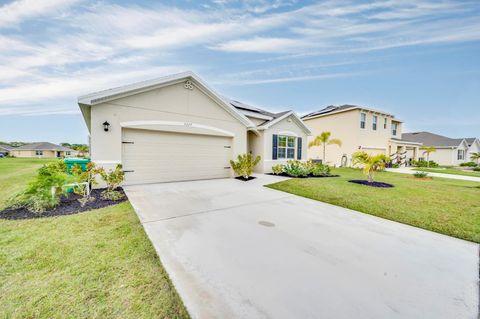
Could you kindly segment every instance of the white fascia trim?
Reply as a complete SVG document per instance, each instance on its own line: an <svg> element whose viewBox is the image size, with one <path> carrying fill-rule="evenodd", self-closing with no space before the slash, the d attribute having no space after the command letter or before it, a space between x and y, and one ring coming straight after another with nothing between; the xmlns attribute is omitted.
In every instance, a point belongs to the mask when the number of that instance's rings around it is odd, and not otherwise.
<svg viewBox="0 0 480 319"><path fill-rule="evenodd" d="M152 90L158 88L177 83L190 78L194 80L195 86L211 97L228 112L247 127L255 127L254 123L252 122L244 115L222 98L202 80L197 75L190 71L179 73L155 79L136 83L112 89L89 94L78 97L78 104L94 106L93 105L106 102L128 96Z"/></svg>
<svg viewBox="0 0 480 319"><path fill-rule="evenodd" d="M202 129L219 133L222 133L222 135L233 137L236 135L232 132L215 127L210 126L196 123L187 122L165 121L157 121L134 121L120 122L120 126L124 128L132 128L140 126L145 126L160 125L178 127L190 127L195 128Z"/></svg>
<svg viewBox="0 0 480 319"><path fill-rule="evenodd" d="M301 127L304 132L308 135L312 135L310 130L305 124L298 116L297 114L292 111L290 111L285 114L263 125L258 127L259 130L264 130L269 128L279 122L292 115L293 118L299 127Z"/></svg>
<svg viewBox="0 0 480 319"><path fill-rule="evenodd" d="M417 142L404 141L390 140L391 143L406 145L416 145L423 146L423 143Z"/></svg>

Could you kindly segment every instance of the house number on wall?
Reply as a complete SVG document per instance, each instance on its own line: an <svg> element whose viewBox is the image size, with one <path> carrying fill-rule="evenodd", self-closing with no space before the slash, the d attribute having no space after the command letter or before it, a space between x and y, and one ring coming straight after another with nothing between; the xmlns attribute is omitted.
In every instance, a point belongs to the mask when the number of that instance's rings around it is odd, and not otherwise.
<svg viewBox="0 0 480 319"><path fill-rule="evenodd" d="M190 122L186 122L185 121L184 126L191 127L192 127L193 124Z"/></svg>

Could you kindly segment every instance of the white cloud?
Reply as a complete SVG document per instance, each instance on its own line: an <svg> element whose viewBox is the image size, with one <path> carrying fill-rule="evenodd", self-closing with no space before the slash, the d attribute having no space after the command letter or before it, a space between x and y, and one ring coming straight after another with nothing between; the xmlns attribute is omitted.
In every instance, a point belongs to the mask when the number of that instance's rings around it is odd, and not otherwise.
<svg viewBox="0 0 480 319"><path fill-rule="evenodd" d="M231 52L277 53L282 53L301 50L312 46L312 44L304 41L300 40L285 38L274 38L258 37L254 37L254 38L242 40L234 40L222 43L212 48L217 50Z"/></svg>
<svg viewBox="0 0 480 319"><path fill-rule="evenodd" d="M17 0L0 7L0 27L12 27L26 19L49 14L51 15L53 11L60 9L73 4L79 0Z"/></svg>
<svg viewBox="0 0 480 319"><path fill-rule="evenodd" d="M232 59L241 70L230 77L225 69L217 79L218 83L244 85L327 79L336 77L357 76L363 73L350 70L319 70L319 66L296 66L287 60L306 58L315 55L331 55L331 68L343 64L341 53L352 54L405 46L480 40L480 23L477 15L470 13L472 8L478 11L479 5L475 2L420 0L357 2L351 0L327 1L298 8L291 6L294 1L274 1L254 0L241 3L224 1L220 4L210 4L211 8L194 7L182 8L152 4L148 6L111 4L107 0L79 7L71 7L75 0L23 0L0 6L0 27L14 27L41 16L45 22L55 20L37 32L12 29L0 34L0 114L14 112L11 105L59 105L55 99L69 100L75 110L75 97L90 91L193 68L199 69L199 65L216 67L215 63L204 62L203 58ZM250 60L247 53L263 53L266 57L260 62ZM242 63L260 65L260 69L247 74L252 66L238 66ZM59 109L39 108L45 112L63 111ZM236 60L235 52L243 54L241 61ZM262 65L274 62L276 66Z"/></svg>

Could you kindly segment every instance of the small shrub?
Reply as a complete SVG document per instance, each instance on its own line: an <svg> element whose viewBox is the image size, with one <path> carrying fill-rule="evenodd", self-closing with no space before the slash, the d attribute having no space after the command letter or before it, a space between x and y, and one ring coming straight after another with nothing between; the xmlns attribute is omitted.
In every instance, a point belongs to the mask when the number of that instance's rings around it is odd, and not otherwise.
<svg viewBox="0 0 480 319"><path fill-rule="evenodd" d="M429 175L428 174L427 172L420 171L415 172L413 175L415 176L413 177L420 178L425 178Z"/></svg>
<svg viewBox="0 0 480 319"><path fill-rule="evenodd" d="M464 162L466 163L461 163L460 166L463 167L476 167L478 166L477 163L473 162Z"/></svg>
<svg viewBox="0 0 480 319"><path fill-rule="evenodd" d="M63 160L46 164L39 169L37 175L34 180L29 183L25 190L12 196L7 202L7 206L14 209L25 208L34 213L40 214L46 211L54 208L60 203L60 199L64 192L63 185L69 182L70 177L66 174L66 166Z"/></svg>
<svg viewBox="0 0 480 319"><path fill-rule="evenodd" d="M255 160L250 152L245 154L241 154L237 156L237 161L235 161L231 160L230 163L232 168L237 175L241 176L245 179L248 179L252 174L254 170L254 167L257 165L261 158L260 156L256 156Z"/></svg>
<svg viewBox="0 0 480 319"><path fill-rule="evenodd" d="M281 174L284 172L284 168L285 168L283 164L276 164L278 165L273 165L272 168L272 173L276 175L280 175Z"/></svg>
<svg viewBox="0 0 480 319"><path fill-rule="evenodd" d="M480 167L476 167L472 169L474 170L472 171L480 171Z"/></svg>
<svg viewBox="0 0 480 319"><path fill-rule="evenodd" d="M329 176L330 174L330 168L328 165L324 165L319 163L316 163L311 173L314 176Z"/></svg>
<svg viewBox="0 0 480 319"><path fill-rule="evenodd" d="M98 173L99 173L102 179L107 185L107 189L103 191L101 195L102 199L113 200L117 200L122 199L124 195L116 190L124 180L124 173L122 169L122 165L118 164L115 169L108 172L102 168L98 169Z"/></svg>
<svg viewBox="0 0 480 319"><path fill-rule="evenodd" d="M428 162L424 160L420 160L416 161L413 161L413 166L420 167L425 167L436 168L440 165L439 164L433 161L430 161Z"/></svg>
<svg viewBox="0 0 480 319"><path fill-rule="evenodd" d="M287 175L294 177L304 177L308 175L309 173L308 171L303 163L297 160L289 160L285 166L285 170L284 170Z"/></svg>
<svg viewBox="0 0 480 319"><path fill-rule="evenodd" d="M393 163L391 166L393 167L391 168L398 168L401 166L397 163Z"/></svg>

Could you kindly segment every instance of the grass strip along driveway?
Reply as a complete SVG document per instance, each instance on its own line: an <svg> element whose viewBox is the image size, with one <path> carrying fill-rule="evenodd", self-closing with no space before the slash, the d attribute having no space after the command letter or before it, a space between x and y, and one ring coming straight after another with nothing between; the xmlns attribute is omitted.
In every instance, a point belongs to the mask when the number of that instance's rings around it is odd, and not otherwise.
<svg viewBox="0 0 480 319"><path fill-rule="evenodd" d="M467 176L480 177L480 172L472 171L466 171L458 169L450 168L441 169L427 168L416 168L415 171L420 171L436 173L448 174L457 175Z"/></svg>
<svg viewBox="0 0 480 319"><path fill-rule="evenodd" d="M132 208L128 202L75 215L18 221L0 220L0 318L188 318L188 314L171 283ZM5 200L11 194L13 189L19 190L34 176L35 170L46 161L19 159L0 159L0 207L4 206Z"/></svg>
<svg viewBox="0 0 480 319"><path fill-rule="evenodd" d="M376 181L393 184L395 188L383 189L349 183L348 180L357 179L365 179L360 170L345 168L340 169L334 169L332 173L342 175L338 178L302 179L293 179L269 185L267 187L351 209L395 221L463 239L480 243L480 183L458 180L437 178L429 179L417 179L410 175L381 172L376 174Z"/></svg>

